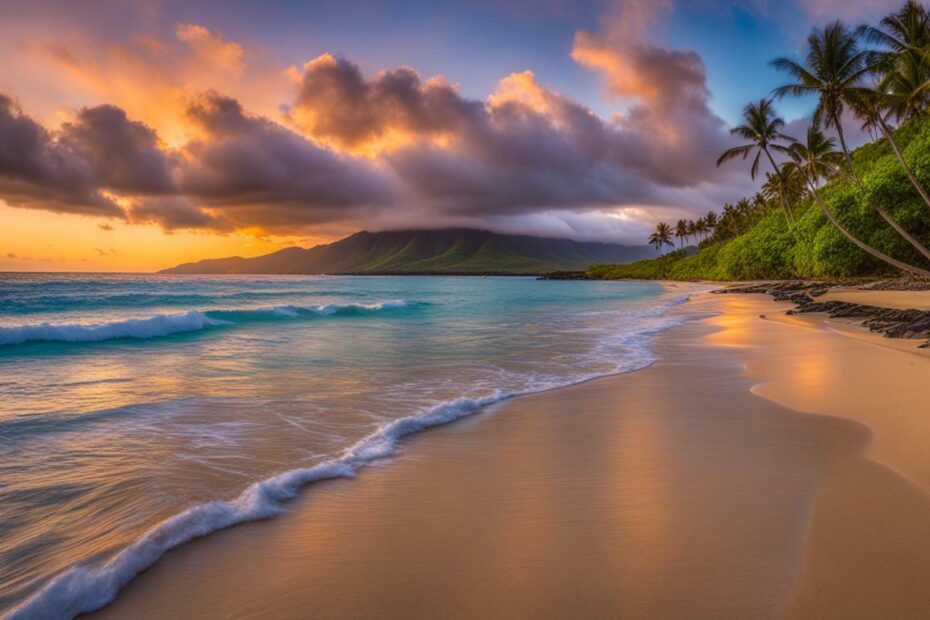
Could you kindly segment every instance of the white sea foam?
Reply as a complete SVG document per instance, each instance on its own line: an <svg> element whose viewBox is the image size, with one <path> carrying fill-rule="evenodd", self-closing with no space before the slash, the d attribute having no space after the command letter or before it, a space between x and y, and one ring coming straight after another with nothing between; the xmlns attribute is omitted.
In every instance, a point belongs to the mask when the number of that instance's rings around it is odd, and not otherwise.
<svg viewBox="0 0 930 620"><path fill-rule="evenodd" d="M146 339L177 333L196 331L216 326L230 324L227 321L210 317L198 311L190 311L185 313L169 314L161 314L141 319L129 319L107 323L89 324L52 324L48 323L9 327L0 327L0 345L10 345L31 342L95 342L123 338Z"/></svg>
<svg viewBox="0 0 930 620"><path fill-rule="evenodd" d="M120 320L106 323L76 323L54 324L47 323L5 327L0 327L0 346L22 344L32 342L56 342L77 343L98 342L117 339L150 339L178 333L198 331L213 327L231 325L236 323L275 318L298 318L302 316L330 316L364 314L384 310L412 307L420 304L401 300L392 300L371 304L332 304L304 307L290 305L248 309L218 310L204 312L193 310L181 313L159 314L145 318Z"/></svg>
<svg viewBox="0 0 930 620"><path fill-rule="evenodd" d="M308 468L295 469L252 484L237 497L228 501L215 501L195 506L155 526L136 541L102 564L74 566L56 576L6 616L7 620L20 620L38 618L70 618L99 609L114 600L119 590L168 551L191 540L240 523L273 517L285 510L285 503L296 496L301 487L320 480L355 477L357 469L395 454L400 440L407 436L469 416L489 406L515 397L573 385L604 376L591 374L560 383L538 384L531 389L514 392L495 392L479 398L461 398L438 405L420 413L391 421L352 446L336 459ZM688 319L683 315L661 315L665 311L688 298L684 297L645 312L643 316L653 319L641 330L624 335L618 343L629 348L627 361L615 372L629 372L649 365L655 360L648 346L652 336Z"/></svg>

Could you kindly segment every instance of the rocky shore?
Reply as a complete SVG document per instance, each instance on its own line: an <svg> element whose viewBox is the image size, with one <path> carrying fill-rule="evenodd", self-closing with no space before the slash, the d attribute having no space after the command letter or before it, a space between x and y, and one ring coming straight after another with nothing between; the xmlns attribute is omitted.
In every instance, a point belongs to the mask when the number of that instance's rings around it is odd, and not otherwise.
<svg viewBox="0 0 930 620"><path fill-rule="evenodd" d="M929 339L920 348L930 348L930 310L889 308L833 300L825 301L817 300L837 286L858 288L862 290L899 291L930 291L930 282L908 278L898 278L893 280L869 281L865 280L856 282L790 281L769 282L744 286L734 286L712 291L717 294L768 294L778 301L788 301L797 306L786 314L822 313L832 318L848 319L889 338Z"/></svg>

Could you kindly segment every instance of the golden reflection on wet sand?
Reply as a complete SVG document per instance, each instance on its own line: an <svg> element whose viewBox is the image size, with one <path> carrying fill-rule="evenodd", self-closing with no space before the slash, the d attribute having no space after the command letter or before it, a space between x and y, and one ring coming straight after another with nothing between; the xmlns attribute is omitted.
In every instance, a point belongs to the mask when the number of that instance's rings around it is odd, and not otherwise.
<svg viewBox="0 0 930 620"><path fill-rule="evenodd" d="M384 466L363 470L357 480L326 483L308 490L289 515L223 532L171 553L128 588L101 617L306 617L540 617L777 617L785 613L804 561L811 511L825 476L846 462L858 462L869 433L857 424L827 417L798 414L751 394L739 349L701 344L709 326L692 324L660 339L661 363L643 371L511 401L492 412L412 439L401 457ZM730 323L729 342L740 346L754 322L746 317Z"/></svg>

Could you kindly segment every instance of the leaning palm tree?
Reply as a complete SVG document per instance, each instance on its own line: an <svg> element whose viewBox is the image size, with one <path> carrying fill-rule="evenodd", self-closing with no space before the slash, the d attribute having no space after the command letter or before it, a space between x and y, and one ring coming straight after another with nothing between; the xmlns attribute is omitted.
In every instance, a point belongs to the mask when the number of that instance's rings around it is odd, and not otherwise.
<svg viewBox="0 0 930 620"><path fill-rule="evenodd" d="M674 233L675 237L679 239L679 249L683 249L684 245L684 242L688 235L688 225L685 220L681 219L676 224Z"/></svg>
<svg viewBox="0 0 930 620"><path fill-rule="evenodd" d="M930 67L924 57L916 58L909 54L904 54L898 61L882 74L877 88L884 94L887 107L897 121L905 121L911 118L925 115L930 105L930 88L928 88L928 79L930 79Z"/></svg>
<svg viewBox="0 0 930 620"><path fill-rule="evenodd" d="M909 0L900 10L883 18L878 27L863 26L864 37L881 47L870 52L878 79L877 90L882 93L885 107L900 122L925 114L930 103L930 90L927 86L930 70L928 55L930 48L930 15L925 8L913 0Z"/></svg>
<svg viewBox="0 0 930 620"><path fill-rule="evenodd" d="M906 0L901 9L888 15L881 20L878 28L867 26L864 31L870 39L884 45L894 52L900 52L909 49L919 49L930 44L930 14L924 6L915 0Z"/></svg>
<svg viewBox="0 0 930 620"><path fill-rule="evenodd" d="M779 174L767 174L766 180L761 189L764 196L769 199L774 199L780 196L784 196L788 202L789 206L802 198L805 192L805 183L798 172L796 164L792 161L788 161L781 165L779 170Z"/></svg>
<svg viewBox="0 0 930 620"><path fill-rule="evenodd" d="M752 214L754 210L753 204L750 201L750 200L744 197L738 200L735 206L741 218L745 219L749 218Z"/></svg>
<svg viewBox="0 0 930 620"><path fill-rule="evenodd" d="M806 143L794 143L789 154L803 176L814 199L831 224L835 227L852 243L872 256L901 270L924 277L930 277L930 272L895 259L870 246L856 237L832 215L819 193L821 179L834 177L844 156L835 150L835 140L827 137L814 125L808 129Z"/></svg>
<svg viewBox="0 0 930 620"><path fill-rule="evenodd" d="M742 113L743 122L730 130L731 134L736 135L748 141L746 144L728 149L717 159L717 166L737 157L746 159L755 152L750 172L751 178L755 178L759 168L761 156L765 155L773 169L777 167L771 151L787 153L787 147L778 142L792 142L793 138L782 133L781 130L784 126L784 120L777 116L774 112L771 99L761 99L757 102L751 102L745 106Z"/></svg>
<svg viewBox="0 0 930 620"><path fill-rule="evenodd" d="M861 81L873 70L872 55L859 47L857 32L850 29L839 20L828 25L823 30L813 29L807 40L807 53L803 64L784 57L777 58L770 63L777 69L788 73L795 81L774 89L774 95L781 98L789 95L799 97L817 95L818 101L813 117L814 125L836 130L847 166L857 183L861 184L853 164L846 141L841 118L851 93L860 86Z"/></svg>
<svg viewBox="0 0 930 620"><path fill-rule="evenodd" d="M697 243L699 243L704 240L707 230L705 222L702 217L694 221L694 236Z"/></svg>
<svg viewBox="0 0 930 620"><path fill-rule="evenodd" d="M749 141L746 144L728 149L718 159L716 163L718 167L727 161L739 157L745 160L755 151L755 155L750 170L751 179L755 179L759 167L761 156L765 155L774 172L779 170L771 151L787 154L787 146L779 142L792 143L795 139L781 132L785 121L775 114L771 99L763 99L747 104L743 110L743 123L731 129L731 133ZM789 208L785 199L781 197L780 201L791 224Z"/></svg>
<svg viewBox="0 0 930 620"><path fill-rule="evenodd" d="M862 88L853 94L851 101L852 106L857 115L863 119L865 128L877 130L888 142L912 185L920 195L926 205L930 208L930 195L919 181L906 161L900 148L894 138L894 133L887 120L885 106L887 99L886 95L877 89Z"/></svg>
<svg viewBox="0 0 930 620"><path fill-rule="evenodd" d="M659 222L656 227L655 231L651 234L648 240L649 244L656 248L657 252L661 254L664 246L675 246L671 239L672 237L672 230L670 226L664 222Z"/></svg>
<svg viewBox="0 0 930 620"><path fill-rule="evenodd" d="M863 119L865 127L887 138L891 147L911 182L929 208L930 195L918 181L906 162L900 149L896 143L887 118L893 115L898 122L926 114L930 101L930 15L923 6L912 0L908 0L900 10L883 18L878 27L865 27L864 33L869 40L881 46L881 50L873 52L878 80L874 89L860 89L852 103L857 114Z"/></svg>
<svg viewBox="0 0 930 620"><path fill-rule="evenodd" d="M779 200L785 194L786 184L783 179L783 175L775 173L766 173L766 179L760 189L763 196L769 200Z"/></svg>
<svg viewBox="0 0 930 620"><path fill-rule="evenodd" d="M930 77L930 63L927 58L930 51L930 14L919 2L908 0L901 9L884 17L877 27L867 26L863 27L864 36L870 41L880 46L880 50L872 51L873 64L878 70L880 81L880 91L884 93L888 106L898 121L925 114L930 103L930 91L927 87L927 82Z"/></svg>
<svg viewBox="0 0 930 620"><path fill-rule="evenodd" d="M687 236L689 240L693 237L697 241L697 229L696 224L694 220L688 220L687 225Z"/></svg>

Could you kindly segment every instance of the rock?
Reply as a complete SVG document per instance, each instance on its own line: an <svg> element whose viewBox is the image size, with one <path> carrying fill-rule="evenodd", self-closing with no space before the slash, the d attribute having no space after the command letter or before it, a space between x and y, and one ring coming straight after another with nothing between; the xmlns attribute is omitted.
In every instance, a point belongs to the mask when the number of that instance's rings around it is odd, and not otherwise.
<svg viewBox="0 0 930 620"><path fill-rule="evenodd" d="M907 309L884 308L839 301L818 302L814 299L823 295L833 286L839 284L849 286L849 282L835 283L821 282L785 281L721 289L713 292L720 294L768 294L778 301L787 301L795 304L795 308L787 311L788 315L812 313L823 313L832 318L840 318L856 320L870 331L880 333L889 338L916 338L927 337L929 341L920 348L930 348L930 311ZM875 290L929 290L917 288L896 289L875 287L880 286L905 286L916 287L926 285L930 288L930 283L912 278L905 279L900 278L893 280L873 283L864 288Z"/></svg>

